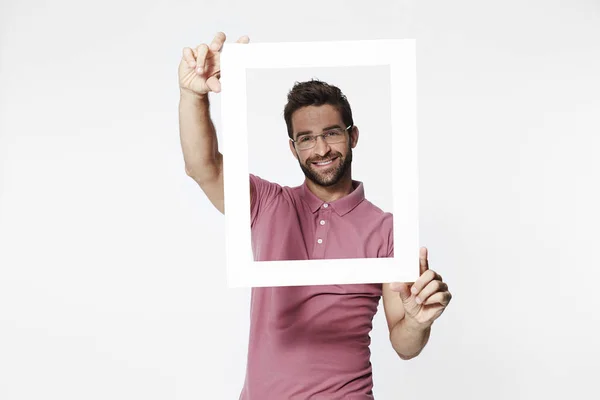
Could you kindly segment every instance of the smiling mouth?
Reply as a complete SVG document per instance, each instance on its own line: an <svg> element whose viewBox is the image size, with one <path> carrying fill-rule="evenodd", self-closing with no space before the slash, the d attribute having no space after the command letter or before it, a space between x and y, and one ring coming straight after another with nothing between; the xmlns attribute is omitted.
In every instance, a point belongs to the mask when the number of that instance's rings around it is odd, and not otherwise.
<svg viewBox="0 0 600 400"><path fill-rule="evenodd" d="M313 165L320 166L326 166L331 164L338 158L336 157L333 158L325 161L316 162L312 162Z"/></svg>

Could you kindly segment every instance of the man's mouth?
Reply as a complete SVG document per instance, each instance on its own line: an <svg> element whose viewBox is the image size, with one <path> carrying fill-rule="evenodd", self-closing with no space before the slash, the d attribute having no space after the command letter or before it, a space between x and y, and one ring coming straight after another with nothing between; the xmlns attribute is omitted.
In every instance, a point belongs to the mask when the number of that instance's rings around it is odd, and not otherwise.
<svg viewBox="0 0 600 400"><path fill-rule="evenodd" d="M337 159L337 157L335 157L330 159L317 162L312 162L313 165L320 166L326 166L332 164L335 159Z"/></svg>

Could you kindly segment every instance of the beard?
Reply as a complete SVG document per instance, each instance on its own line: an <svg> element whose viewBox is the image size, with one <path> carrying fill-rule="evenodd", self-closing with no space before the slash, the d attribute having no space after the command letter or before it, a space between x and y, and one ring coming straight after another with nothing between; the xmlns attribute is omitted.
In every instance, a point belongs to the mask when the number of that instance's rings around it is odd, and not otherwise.
<svg viewBox="0 0 600 400"><path fill-rule="evenodd" d="M306 178L320 186L327 187L332 186L338 183L350 168L352 160L352 149L349 145L346 157L342 157L341 153L332 153L325 157L320 157L317 159L307 159L304 166L299 160L299 164ZM315 170L312 163L325 159L330 159L336 156L339 160L338 165L334 168Z"/></svg>

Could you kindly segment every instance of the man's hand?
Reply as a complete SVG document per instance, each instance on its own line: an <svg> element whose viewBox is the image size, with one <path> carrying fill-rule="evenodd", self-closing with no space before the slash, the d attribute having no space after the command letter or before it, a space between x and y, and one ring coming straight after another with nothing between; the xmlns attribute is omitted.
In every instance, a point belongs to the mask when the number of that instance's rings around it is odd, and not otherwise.
<svg viewBox="0 0 600 400"><path fill-rule="evenodd" d="M427 254L427 249L424 247L420 249L420 276L413 284L409 283L393 283L389 286L393 291L398 292L404 306L405 313L405 317L410 324L422 328L430 327L433 323L443 312L451 300L452 296L448 289L447 284L443 282L442 277L434 271L429 269Z"/></svg>
<svg viewBox="0 0 600 400"><path fill-rule="evenodd" d="M220 54L227 36L223 32L219 32L215 36L210 46L204 43L199 45L194 49L187 47L183 49L183 56L179 66L178 72L180 89L198 95L204 96L211 91L217 93L221 91L220 76ZM246 36L241 36L236 43L248 43L250 39Z"/></svg>

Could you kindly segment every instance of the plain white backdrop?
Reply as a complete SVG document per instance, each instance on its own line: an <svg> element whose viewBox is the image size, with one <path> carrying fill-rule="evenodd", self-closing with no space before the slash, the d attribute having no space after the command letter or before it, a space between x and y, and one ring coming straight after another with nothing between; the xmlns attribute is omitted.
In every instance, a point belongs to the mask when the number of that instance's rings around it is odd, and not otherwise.
<svg viewBox="0 0 600 400"><path fill-rule="evenodd" d="M430 266L443 275L453 293L452 304L434 325L429 345L417 359L401 362L389 345L382 311L374 318L372 353L376 399L520 399L599 398L595 378L600 367L598 279L600 140L600 4L592 0L519 2L439 1L415 2L409 1L199 2L53 2L4 0L0 9L0 399L236 399L243 382L248 328L248 289L228 290L225 284L223 219L185 173L179 144L177 68L183 47L208 41L221 29L233 40L246 33L256 42L417 38L420 216L420 243L430 248ZM212 111L219 130L219 100L214 96Z"/></svg>

